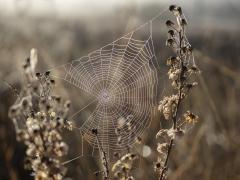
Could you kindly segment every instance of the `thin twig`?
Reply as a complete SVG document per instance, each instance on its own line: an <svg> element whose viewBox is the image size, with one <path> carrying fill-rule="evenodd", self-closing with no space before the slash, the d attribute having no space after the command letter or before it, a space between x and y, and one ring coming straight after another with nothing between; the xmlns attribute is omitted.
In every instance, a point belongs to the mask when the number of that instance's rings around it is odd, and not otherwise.
<svg viewBox="0 0 240 180"><path fill-rule="evenodd" d="M100 155L103 157L101 158L103 162L102 163L104 167L103 171L104 175L104 180L108 180L109 178L109 166L107 157L106 153L103 148L100 140L98 136L98 134L97 129L93 129L92 132L96 137L98 145L99 145Z"/></svg>

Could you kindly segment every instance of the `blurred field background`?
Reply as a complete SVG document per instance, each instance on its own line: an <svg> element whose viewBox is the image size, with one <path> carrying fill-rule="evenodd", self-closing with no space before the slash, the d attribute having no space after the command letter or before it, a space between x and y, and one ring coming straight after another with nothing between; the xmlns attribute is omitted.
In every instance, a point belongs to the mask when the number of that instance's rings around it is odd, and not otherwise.
<svg viewBox="0 0 240 180"><path fill-rule="evenodd" d="M171 170L169 179L240 180L240 73L240 0L229 0L225 1L215 0L207 1L189 0L171 1L151 0L147 1L139 0L105 0L101 1L95 0L70 0L66 1L62 0L0 0L0 128L0 180L33 179L29 172L25 171L23 167L25 146L16 142L13 124L7 117L8 109L16 98L4 81L8 82L20 90L22 70L22 65L31 48L38 49L40 65L39 69L64 64L68 61L78 58L109 43L133 29L146 22L158 13L164 10L171 4L181 5L188 20L189 26L187 32L190 41L195 49L196 61L203 74L198 79L200 86L194 90L182 110L189 109L200 116L200 121L176 146L170 164ZM156 145L155 136L158 131L161 117L157 116L151 123L151 130L144 134L144 143L151 148L151 154L142 160L140 169L136 169L135 175L136 179L156 179L152 166L156 158ZM170 53L165 46L166 30L164 23L157 19L154 28L154 42L156 46L155 50L160 62L162 71L160 79L160 98L168 94L168 82L166 72L165 60ZM98 159L83 157L67 165L68 169L67 177L74 179L96 179L93 173L98 169ZM76 156L81 149L78 132L65 132L65 138L70 147L68 160ZM59 86L58 92L66 98L75 99L74 105L81 104L81 95L74 94L70 89Z"/></svg>

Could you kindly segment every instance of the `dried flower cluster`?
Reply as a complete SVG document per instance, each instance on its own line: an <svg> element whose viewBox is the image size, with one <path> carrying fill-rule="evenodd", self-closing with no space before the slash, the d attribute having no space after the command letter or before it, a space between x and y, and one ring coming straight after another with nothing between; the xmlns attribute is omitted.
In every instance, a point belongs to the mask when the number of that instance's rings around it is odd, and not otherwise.
<svg viewBox="0 0 240 180"><path fill-rule="evenodd" d="M138 159L138 155L134 153L130 152L130 147L126 147L128 152L127 154L121 155L117 152L114 153L114 157L118 160L113 164L112 169L112 170L115 179L126 180L133 180L134 178L131 174L132 169L133 171L133 165L136 159L137 160ZM118 119L117 127L115 132L118 137L117 142L117 143L120 147L122 145L121 142L122 137L121 134L123 132L128 132L130 135L133 128L134 130L134 128L130 122L133 117L133 115L129 115L125 118L122 117ZM140 144L142 140L141 139L140 137L136 137L135 141Z"/></svg>
<svg viewBox="0 0 240 180"><path fill-rule="evenodd" d="M51 95L51 91L55 84L54 80L50 78L50 72L48 71L44 73L36 73L35 69L37 62L37 53L35 49L31 49L30 58L27 59L23 67L25 75L25 83L22 91L18 94L18 98L14 105L9 109L9 117L13 120L17 136L17 140L24 142L27 147L26 153L27 157L25 162L26 168L32 170L35 179L49 179L55 180L62 179L66 172L66 168L61 164L61 158L68 152L68 146L63 140L61 133L62 128L66 127L71 129L71 124L67 121L67 117L70 106L70 101L65 102L58 96Z"/></svg>
<svg viewBox="0 0 240 180"><path fill-rule="evenodd" d="M174 94L168 96L163 99L159 104L158 110L163 114L165 120L166 120L173 125L170 129L162 129L157 133L156 137L159 141L157 148L159 155L158 160L155 165L155 170L158 174L160 180L166 179L167 175L168 163L169 157L176 138L183 136L186 130L183 125L196 123L199 117L188 111L180 116L179 109L183 101L186 97L191 89L197 85L197 82L193 82L194 76L192 75L199 73L199 71L195 64L194 60L193 51L191 46L187 38L185 33L187 22L183 14L181 7L173 5L169 7L169 9L176 19L176 23L170 20L165 21L168 28L168 38L166 41L166 45L174 51L176 55L167 59L167 66L169 67L168 76L171 81L171 84L174 90Z"/></svg>
<svg viewBox="0 0 240 180"><path fill-rule="evenodd" d="M131 174L131 170L133 169L133 165L134 161L139 157L136 154L132 153L128 153L126 154L120 158L119 155L120 154L115 154L115 156L118 156L119 160L115 161L117 162L113 164L112 169L113 174L114 172L114 176L116 179L125 180L134 180L134 178Z"/></svg>

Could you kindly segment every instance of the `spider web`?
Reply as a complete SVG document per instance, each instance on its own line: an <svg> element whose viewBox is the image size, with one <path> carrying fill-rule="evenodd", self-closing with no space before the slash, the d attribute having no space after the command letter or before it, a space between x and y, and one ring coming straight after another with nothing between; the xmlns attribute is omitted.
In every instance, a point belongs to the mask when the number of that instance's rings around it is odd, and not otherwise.
<svg viewBox="0 0 240 180"><path fill-rule="evenodd" d="M158 79L158 64L154 49L152 33L152 23L153 19L160 16L160 14L143 25L112 42L78 59L51 69L51 75L55 78L61 79L76 87L88 97L89 101L76 112L70 116L69 120L73 122L75 128L79 130L82 138L88 142L93 149L91 154L94 154L95 149L99 149L99 142L103 149L108 155L112 152L126 150L136 142L136 138L141 136L150 123L156 103ZM81 114L88 109L89 117L83 118ZM92 132L92 129L97 129L98 133L98 140ZM144 37L142 32L139 30L144 30ZM118 142L120 138L121 143Z"/></svg>

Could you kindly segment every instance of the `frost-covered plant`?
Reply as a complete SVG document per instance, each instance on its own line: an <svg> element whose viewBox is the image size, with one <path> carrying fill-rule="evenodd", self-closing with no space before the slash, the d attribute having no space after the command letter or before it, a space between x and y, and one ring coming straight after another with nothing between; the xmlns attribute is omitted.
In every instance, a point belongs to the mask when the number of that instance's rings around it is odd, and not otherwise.
<svg viewBox="0 0 240 180"><path fill-rule="evenodd" d="M68 153L68 146L63 140L61 133L61 130L66 127L71 129L71 126L67 120L67 117L70 105L70 101L63 102L61 97L52 95L52 89L56 82L50 78L50 72L48 71L44 73L36 73L35 69L38 62L36 49L32 49L30 55L23 66L25 78L22 88L14 105L12 105L9 111L9 116L12 120L14 124L18 141L23 142L27 147L26 152L25 167L33 171L35 179L49 179L55 180L62 179L66 172L66 168L62 165L61 160L62 157Z"/></svg>
<svg viewBox="0 0 240 180"><path fill-rule="evenodd" d="M182 8L175 5L169 7L170 12L174 15L176 21L167 20L166 24L168 28L168 38L165 44L175 52L175 56L169 57L167 60L167 66L169 67L168 76L171 81L172 89L173 87L174 92L173 94L165 97L159 102L158 110L162 113L165 120L171 123L171 128L167 129L162 129L157 133L156 137L159 141L157 149L159 155L158 160L155 165L155 170L158 174L160 180L166 179L167 175L169 157L176 140L180 137L183 136L187 129L183 125L190 124L194 124L198 120L198 116L188 111L184 114L180 114L180 107L192 88L198 85L194 80L194 74L198 74L199 71L195 64L194 59L192 47L189 42L187 38L185 33L187 22L182 12Z"/></svg>

